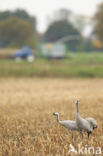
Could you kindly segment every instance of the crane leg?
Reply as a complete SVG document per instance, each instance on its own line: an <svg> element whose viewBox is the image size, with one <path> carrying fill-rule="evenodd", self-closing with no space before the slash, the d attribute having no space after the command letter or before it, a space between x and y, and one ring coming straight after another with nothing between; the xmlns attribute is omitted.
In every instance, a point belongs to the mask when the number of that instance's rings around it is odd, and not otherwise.
<svg viewBox="0 0 103 156"><path fill-rule="evenodd" d="M84 138L83 135L83 131L80 131L82 138L83 139Z"/></svg>
<svg viewBox="0 0 103 156"><path fill-rule="evenodd" d="M84 137L83 136L83 132L81 134L82 136L82 140Z"/></svg>
<svg viewBox="0 0 103 156"><path fill-rule="evenodd" d="M88 140L91 133L92 135L92 132L87 132L88 134Z"/></svg>
<svg viewBox="0 0 103 156"><path fill-rule="evenodd" d="M72 139L74 139L73 132L72 133Z"/></svg>

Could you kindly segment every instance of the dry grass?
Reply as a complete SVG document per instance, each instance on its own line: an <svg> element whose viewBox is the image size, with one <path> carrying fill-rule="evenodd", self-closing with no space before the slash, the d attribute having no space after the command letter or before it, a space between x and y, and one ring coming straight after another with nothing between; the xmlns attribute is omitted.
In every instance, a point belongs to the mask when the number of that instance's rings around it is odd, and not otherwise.
<svg viewBox="0 0 103 156"><path fill-rule="evenodd" d="M11 78L9 79L0 79L0 156L68 156L69 146L71 142L77 149L77 144L82 142L82 140L79 134L76 131L75 134L76 139L74 142L71 138L71 132L57 123L55 116L52 115L53 112L56 111L60 113L60 120L67 119L75 119L75 102L78 98L80 101L80 112L83 117L87 117L92 116L97 120L99 127L93 133L88 141L86 134L82 144L85 145L97 147L101 147L103 153L103 79L43 79L39 79L23 78L15 79Z"/></svg>
<svg viewBox="0 0 103 156"><path fill-rule="evenodd" d="M16 51L18 50L16 49L4 48L0 48L0 59L3 58L8 58L8 56L12 56L15 52Z"/></svg>

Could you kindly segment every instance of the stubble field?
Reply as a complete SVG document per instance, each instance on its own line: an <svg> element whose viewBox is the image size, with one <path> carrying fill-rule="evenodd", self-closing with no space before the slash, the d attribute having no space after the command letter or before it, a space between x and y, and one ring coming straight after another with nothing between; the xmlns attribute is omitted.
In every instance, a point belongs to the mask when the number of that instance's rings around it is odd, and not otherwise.
<svg viewBox="0 0 103 156"><path fill-rule="evenodd" d="M101 147L103 153L103 79L56 79L46 78L42 79L38 78L1 78L0 81L0 156L64 156L75 155L69 153L70 145L71 143L78 150L78 144L84 147L89 147L93 146L96 152L97 147ZM84 135L83 141L78 132L74 132L75 139L72 140L71 132L58 124L56 118L52 115L54 111L60 113L60 120L75 120L75 114L76 110L75 105L75 101L78 99L80 102L80 113L82 117L93 117L97 120L98 128L94 130L88 141L87 135Z"/></svg>

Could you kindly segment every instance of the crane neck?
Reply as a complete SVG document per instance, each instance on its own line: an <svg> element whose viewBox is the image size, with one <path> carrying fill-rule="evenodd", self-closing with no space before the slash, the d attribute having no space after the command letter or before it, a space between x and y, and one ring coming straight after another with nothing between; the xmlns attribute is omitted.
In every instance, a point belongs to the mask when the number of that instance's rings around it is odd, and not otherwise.
<svg viewBox="0 0 103 156"><path fill-rule="evenodd" d="M57 116L57 122L60 123L59 117L59 113Z"/></svg>
<svg viewBox="0 0 103 156"><path fill-rule="evenodd" d="M76 103L77 113L79 112L78 102Z"/></svg>

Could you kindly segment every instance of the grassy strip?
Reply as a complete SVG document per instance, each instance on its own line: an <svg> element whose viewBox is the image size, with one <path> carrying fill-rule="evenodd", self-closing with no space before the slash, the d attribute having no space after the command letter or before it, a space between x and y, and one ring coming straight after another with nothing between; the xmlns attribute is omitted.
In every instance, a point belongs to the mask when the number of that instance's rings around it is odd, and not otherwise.
<svg viewBox="0 0 103 156"><path fill-rule="evenodd" d="M86 54L82 53L80 54L73 54L69 55L68 59L60 60L52 60L40 59L36 59L33 63L29 63L26 61L22 61L19 63L18 63L13 60L0 60L0 77L8 76L6 77L12 76L17 77L21 76L28 77L32 76L47 77L103 77L103 54L101 53L94 53Z"/></svg>

